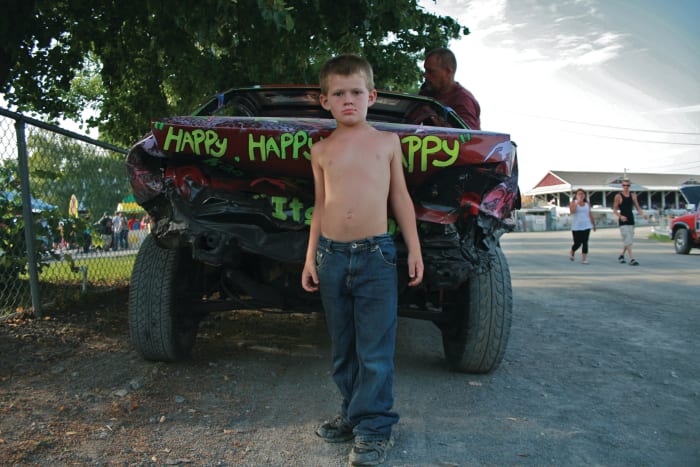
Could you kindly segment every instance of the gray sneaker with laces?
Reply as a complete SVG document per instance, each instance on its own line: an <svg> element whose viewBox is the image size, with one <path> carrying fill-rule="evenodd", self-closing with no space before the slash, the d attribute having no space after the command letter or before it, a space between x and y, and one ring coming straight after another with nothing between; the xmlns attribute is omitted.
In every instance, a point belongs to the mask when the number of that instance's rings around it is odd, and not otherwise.
<svg viewBox="0 0 700 467"><path fill-rule="evenodd" d="M382 464L386 459L387 453L394 443L394 439L391 435L389 439L375 440L360 440L356 439L349 457L349 466L373 466Z"/></svg>
<svg viewBox="0 0 700 467"><path fill-rule="evenodd" d="M325 441L331 443L337 443L349 441L354 438L353 428L342 416L338 415L333 421L326 422L314 431L315 433Z"/></svg>

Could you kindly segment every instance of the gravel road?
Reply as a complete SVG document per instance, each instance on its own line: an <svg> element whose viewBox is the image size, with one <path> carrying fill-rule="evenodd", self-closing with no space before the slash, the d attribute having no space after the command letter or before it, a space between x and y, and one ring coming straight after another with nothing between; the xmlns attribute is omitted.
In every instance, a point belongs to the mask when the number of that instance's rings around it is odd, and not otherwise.
<svg viewBox="0 0 700 467"><path fill-rule="evenodd" d="M700 280L700 250L686 256L673 254L673 245L646 239L649 229L639 228L634 253L641 267L617 264L621 244L617 228L592 233L589 265L569 262L570 232L514 233L504 236L502 244L512 272L514 310L511 337L504 361L497 371L486 376L449 373L444 362L439 331L430 322L400 319L396 362L395 405L402 418L396 429L398 440L386 464L397 466L549 465L700 466L700 342L700 311L698 291ZM90 465L345 466L350 444L329 445L314 437L313 428L337 411L338 395L329 375L329 343L321 315L277 315L243 312L224 314L205 323L191 359L181 364L144 363L129 346L126 318L126 294L117 292L110 300L42 320L22 317L0 323L0 465Z"/></svg>

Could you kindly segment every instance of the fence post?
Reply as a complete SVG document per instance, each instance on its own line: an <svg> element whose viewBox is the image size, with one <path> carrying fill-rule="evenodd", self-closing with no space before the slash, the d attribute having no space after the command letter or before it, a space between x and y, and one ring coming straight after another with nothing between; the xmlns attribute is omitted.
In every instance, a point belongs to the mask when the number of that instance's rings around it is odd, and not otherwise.
<svg viewBox="0 0 700 467"><path fill-rule="evenodd" d="M41 316L42 312L40 302L40 294L38 273L36 261L36 252L34 244L34 222L31 203L31 190L29 178L28 159L25 135L25 122L17 118L15 125L17 138L18 158L18 164L23 208L24 226L28 262L30 285L32 304L35 316Z"/></svg>

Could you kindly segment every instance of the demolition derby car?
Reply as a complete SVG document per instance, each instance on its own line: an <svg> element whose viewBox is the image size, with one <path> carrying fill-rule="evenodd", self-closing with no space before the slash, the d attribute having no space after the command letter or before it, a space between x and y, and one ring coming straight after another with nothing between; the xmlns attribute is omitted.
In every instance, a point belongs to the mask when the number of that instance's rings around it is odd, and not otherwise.
<svg viewBox="0 0 700 467"><path fill-rule="evenodd" d="M309 160L311 145L333 132L335 121L319 104L319 88L310 86L260 86L228 91L212 98L192 115L153 120L151 132L131 148L127 158L127 168L135 199L152 217L151 231L138 252L131 279L129 303L130 334L135 348L146 360L176 361L187 357L193 347L200 321L212 312L244 309L304 312L322 311L320 296L302 290L301 279L313 206L313 179ZM508 266L498 239L513 227L511 212L520 206L516 149L508 134L471 130L454 112L431 99L407 94L380 91L375 104L369 108L368 121L378 129L398 133L402 144L405 176L415 207L425 269L423 285L409 288L405 281L399 283L399 315L432 321L441 331L446 359L452 370L486 374L496 368L503 358L510 332L512 307L511 279ZM406 249L391 217L386 228L396 239L399 268L406 268Z"/></svg>

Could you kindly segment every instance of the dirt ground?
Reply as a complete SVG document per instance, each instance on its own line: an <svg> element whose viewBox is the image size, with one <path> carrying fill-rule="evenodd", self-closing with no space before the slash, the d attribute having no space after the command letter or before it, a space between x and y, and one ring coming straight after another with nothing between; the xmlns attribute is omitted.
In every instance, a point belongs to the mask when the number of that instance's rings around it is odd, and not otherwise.
<svg viewBox="0 0 700 467"><path fill-rule="evenodd" d="M401 318L397 343L396 408L403 418L396 428L397 442L386 465L419 466L506 465L621 465L700 466L700 392L698 285L700 277L700 250L686 256L673 254L671 244L647 240L639 228L635 252L640 268L616 263L620 240L616 229L593 233L589 266L568 262L570 232L510 233L502 241L513 279L514 311L511 337L503 364L489 376L449 373L443 360L439 332L431 323ZM325 444L313 435L314 428L337 411L337 394L329 375L329 344L322 315L285 315L242 312L221 314L203 324L191 360L177 364L144 362L130 347L126 314L127 290L117 290L66 311L40 319L24 314L0 321L0 465L86 465L327 466L346 465L349 444Z"/></svg>

